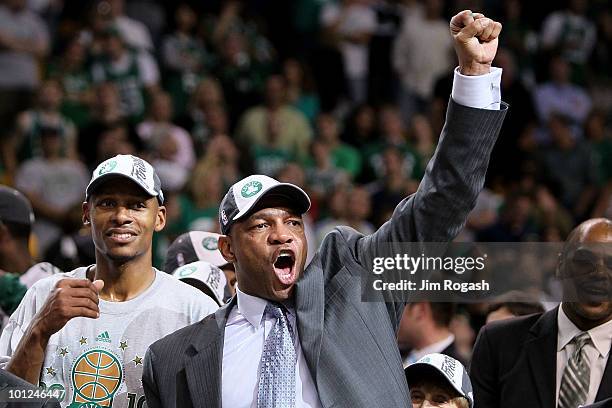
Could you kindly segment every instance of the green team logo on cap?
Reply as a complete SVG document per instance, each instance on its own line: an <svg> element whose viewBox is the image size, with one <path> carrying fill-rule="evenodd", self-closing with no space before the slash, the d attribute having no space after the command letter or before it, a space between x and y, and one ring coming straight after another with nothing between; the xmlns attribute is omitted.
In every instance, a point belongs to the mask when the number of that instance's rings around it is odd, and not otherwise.
<svg viewBox="0 0 612 408"><path fill-rule="evenodd" d="M181 269L178 274L179 277L185 277L190 275L197 271L197 267L193 266L189 266Z"/></svg>
<svg viewBox="0 0 612 408"><path fill-rule="evenodd" d="M103 165L100 169L98 173L99 176L109 172L113 170L117 165L117 162L114 160L111 161Z"/></svg>
<svg viewBox="0 0 612 408"><path fill-rule="evenodd" d="M208 250L213 251L218 249L218 242L217 238L213 237L207 237L203 239L202 244L203 247Z"/></svg>
<svg viewBox="0 0 612 408"><path fill-rule="evenodd" d="M255 180L250 182L243 186L241 190L241 195L245 198L249 198L257 194L261 190L263 186L261 182Z"/></svg>

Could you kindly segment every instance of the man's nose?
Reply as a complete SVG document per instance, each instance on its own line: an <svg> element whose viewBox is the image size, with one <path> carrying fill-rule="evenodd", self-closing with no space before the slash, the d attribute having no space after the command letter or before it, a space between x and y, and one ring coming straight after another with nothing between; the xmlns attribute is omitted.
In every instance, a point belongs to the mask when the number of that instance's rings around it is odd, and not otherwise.
<svg viewBox="0 0 612 408"><path fill-rule="evenodd" d="M275 224L269 236L269 241L274 244L282 244L291 243L293 240L293 236L290 232L287 226L282 223L277 223L279 224Z"/></svg>
<svg viewBox="0 0 612 408"><path fill-rule="evenodd" d="M122 225L128 222L131 222L132 220L131 210L125 206L118 205L115 209L112 216L112 221L113 221L121 225Z"/></svg>

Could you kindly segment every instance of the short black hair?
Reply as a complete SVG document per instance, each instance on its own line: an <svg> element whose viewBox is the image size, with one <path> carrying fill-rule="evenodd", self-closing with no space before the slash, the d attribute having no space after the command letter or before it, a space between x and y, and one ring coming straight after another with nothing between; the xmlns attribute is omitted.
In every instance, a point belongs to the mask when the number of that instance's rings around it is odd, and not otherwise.
<svg viewBox="0 0 612 408"><path fill-rule="evenodd" d="M430 307L432 312L432 316L435 323L439 326L444 327L448 327L452 319L456 312L456 304L451 302L429 302Z"/></svg>

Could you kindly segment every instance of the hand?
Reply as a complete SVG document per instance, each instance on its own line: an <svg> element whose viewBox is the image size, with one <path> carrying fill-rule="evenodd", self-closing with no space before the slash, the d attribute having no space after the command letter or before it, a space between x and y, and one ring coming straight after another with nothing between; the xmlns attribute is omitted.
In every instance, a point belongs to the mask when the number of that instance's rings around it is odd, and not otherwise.
<svg viewBox="0 0 612 408"><path fill-rule="evenodd" d="M451 34L454 40L454 47L459 60L460 72L464 75L481 75L489 73L492 62L496 54L498 43L498 38L502 28L501 23L492 20L479 13L473 13L469 10L464 10L456 15L451 19L450 26Z"/></svg>
<svg viewBox="0 0 612 408"><path fill-rule="evenodd" d="M37 314L33 323L36 330L46 339L63 328L69 320L75 317L80 317L99 318L99 292L105 284L102 280L97 280L92 282L87 279L63 279L58 281L42 308Z"/></svg>

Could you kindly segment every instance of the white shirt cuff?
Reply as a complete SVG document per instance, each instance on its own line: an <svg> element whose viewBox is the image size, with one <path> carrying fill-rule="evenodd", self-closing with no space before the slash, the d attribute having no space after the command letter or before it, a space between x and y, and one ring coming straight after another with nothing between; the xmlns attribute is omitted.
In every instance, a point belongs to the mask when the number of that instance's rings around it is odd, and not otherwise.
<svg viewBox="0 0 612 408"><path fill-rule="evenodd" d="M492 110L500 110L501 94L500 85L502 72L501 68L492 67L490 73L476 76L470 76L462 75L459 71L459 66L454 71L454 78L452 92L452 99L457 103L468 107Z"/></svg>

